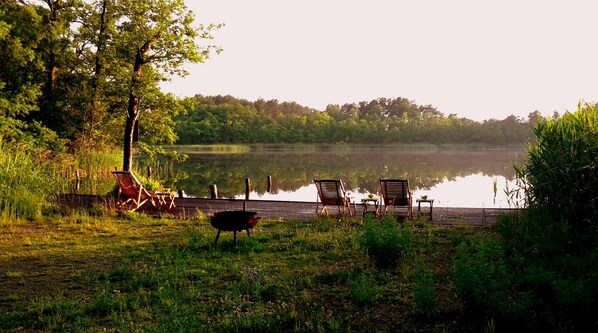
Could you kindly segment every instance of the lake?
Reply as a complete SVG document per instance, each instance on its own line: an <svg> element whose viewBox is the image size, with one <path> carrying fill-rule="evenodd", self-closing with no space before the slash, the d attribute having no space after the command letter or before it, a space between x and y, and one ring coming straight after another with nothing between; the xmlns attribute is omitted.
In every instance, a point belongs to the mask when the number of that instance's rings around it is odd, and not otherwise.
<svg viewBox="0 0 598 333"><path fill-rule="evenodd" d="M358 202L369 194L378 192L380 178L407 178L416 198L425 195L435 200L435 205L443 207L508 208L510 203L506 193L516 189L514 163L519 163L524 149L479 148L475 149L439 148L432 146L395 147L389 146L345 145L310 146L296 145L279 145L257 146L180 146L172 148L188 155L188 160L174 167L187 177L177 181L176 188L184 190L187 195L195 197L210 197L210 185L216 184L220 198L245 198L245 179L250 178L252 190L249 199L266 200L315 201L317 194L313 179L322 178L339 178L343 180L345 187ZM268 193L267 182L268 176L272 177L272 189Z"/></svg>

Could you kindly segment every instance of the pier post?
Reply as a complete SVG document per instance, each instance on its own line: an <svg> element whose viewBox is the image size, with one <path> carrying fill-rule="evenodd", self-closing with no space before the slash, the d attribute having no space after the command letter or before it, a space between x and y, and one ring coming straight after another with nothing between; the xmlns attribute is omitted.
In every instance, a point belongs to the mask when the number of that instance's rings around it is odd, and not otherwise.
<svg viewBox="0 0 598 333"><path fill-rule="evenodd" d="M217 185L216 184L212 184L210 187L211 199L217 199L218 197Z"/></svg>
<svg viewBox="0 0 598 333"><path fill-rule="evenodd" d="M251 189L251 183L250 178L246 178L245 180L246 188L245 196L245 200L249 200Z"/></svg>
<svg viewBox="0 0 598 333"><path fill-rule="evenodd" d="M267 192L270 193L271 193L272 189L272 176L270 175L268 176L267 177Z"/></svg>

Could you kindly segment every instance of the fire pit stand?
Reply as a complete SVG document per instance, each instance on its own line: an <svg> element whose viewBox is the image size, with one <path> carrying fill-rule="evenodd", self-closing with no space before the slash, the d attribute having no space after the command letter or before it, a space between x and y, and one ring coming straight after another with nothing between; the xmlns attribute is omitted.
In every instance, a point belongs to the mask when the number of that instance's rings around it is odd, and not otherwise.
<svg viewBox="0 0 598 333"><path fill-rule="evenodd" d="M210 222L212 226L218 230L215 241L216 246L221 232L222 231L233 231L234 235L234 245L237 246L237 231L241 231L246 230L248 236L250 236L250 230L256 226L259 220L256 212L246 211L221 211L210 215Z"/></svg>

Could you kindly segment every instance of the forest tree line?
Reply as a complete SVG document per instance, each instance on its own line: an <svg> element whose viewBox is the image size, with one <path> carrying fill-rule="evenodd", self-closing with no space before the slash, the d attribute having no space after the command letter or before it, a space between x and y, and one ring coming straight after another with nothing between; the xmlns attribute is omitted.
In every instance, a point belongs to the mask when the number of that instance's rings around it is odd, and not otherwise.
<svg viewBox="0 0 598 333"><path fill-rule="evenodd" d="M479 122L464 118L460 118L453 114L446 116L431 105L418 105L414 102L405 98L381 98L369 101L340 105L330 104L323 112L305 107L293 102L283 102L259 99L253 102L229 96L209 96L195 95L196 105L188 109L187 113L178 115L175 119L179 144L244 143L440 143L479 143L495 145L506 145L523 143L532 136L531 126L537 122L540 116L538 111L531 112L526 119L512 115L500 120L492 119Z"/></svg>

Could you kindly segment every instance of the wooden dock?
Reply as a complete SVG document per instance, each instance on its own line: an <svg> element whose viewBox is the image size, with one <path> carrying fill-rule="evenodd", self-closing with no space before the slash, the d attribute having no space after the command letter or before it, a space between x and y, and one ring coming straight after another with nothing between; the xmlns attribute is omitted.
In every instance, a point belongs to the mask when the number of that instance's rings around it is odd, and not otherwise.
<svg viewBox="0 0 598 333"><path fill-rule="evenodd" d="M257 212L259 217L267 219L309 221L316 217L316 202L256 200L222 199L194 198L175 198L176 207L168 212L181 218L195 218L199 212L208 215L215 212L227 210L244 210ZM476 226L493 225L501 214L512 214L517 210L500 208L466 208L434 206L432 218L429 222L435 225L450 226L461 224ZM108 207L114 207L114 199L100 196L67 194L58 197L59 203L72 207L91 207L99 205L104 205ZM364 205L357 203L355 215L357 219L363 218ZM417 206L414 206L414 217L418 216ZM331 213L336 215L336 209L332 208Z"/></svg>
<svg viewBox="0 0 598 333"><path fill-rule="evenodd" d="M213 199L195 198L176 198L176 207L172 213L183 218L194 217L200 211L207 215L218 211L229 210L244 210L257 212L259 217L271 219L307 221L312 220L316 217L316 202L282 201L255 200ZM496 208L463 208L434 206L431 223L437 225L446 225L467 224L475 226L493 225L500 215L513 213L513 210ZM357 204L354 216L359 219L363 218L364 205ZM415 218L419 214L415 205L413 214ZM337 215L336 207L331 209L331 215Z"/></svg>

